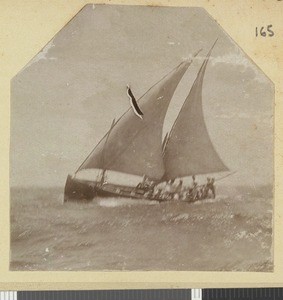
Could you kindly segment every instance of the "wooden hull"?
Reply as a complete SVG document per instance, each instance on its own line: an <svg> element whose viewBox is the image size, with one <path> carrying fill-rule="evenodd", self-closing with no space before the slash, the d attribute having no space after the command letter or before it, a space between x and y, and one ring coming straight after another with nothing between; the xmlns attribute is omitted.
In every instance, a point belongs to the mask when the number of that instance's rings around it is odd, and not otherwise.
<svg viewBox="0 0 283 300"><path fill-rule="evenodd" d="M121 198L142 199L150 201L156 201L161 202L178 200L174 196L174 194L163 196L153 195L153 191L149 189L144 189L132 187L121 186L110 184L105 184L101 185L101 183L92 181L80 180L68 175L65 187L64 196L64 202L76 201L77 202L88 202L92 201L95 197L116 198ZM210 198L211 197L196 198L188 197L188 198L180 201L193 202Z"/></svg>
<svg viewBox="0 0 283 300"><path fill-rule="evenodd" d="M64 202L76 201L81 202L88 202L92 200L97 197L119 197L137 199L143 199L157 201L163 201L161 199L150 197L150 193L142 189L137 189L133 187L127 187L108 184L101 185L100 183L91 181L79 180L72 177L69 174L65 185L64 196Z"/></svg>

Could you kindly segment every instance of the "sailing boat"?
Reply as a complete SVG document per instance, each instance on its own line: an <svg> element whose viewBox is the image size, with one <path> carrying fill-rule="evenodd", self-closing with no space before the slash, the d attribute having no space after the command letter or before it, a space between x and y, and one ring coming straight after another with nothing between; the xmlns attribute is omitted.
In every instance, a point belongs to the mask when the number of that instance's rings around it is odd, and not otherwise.
<svg viewBox="0 0 283 300"><path fill-rule="evenodd" d="M159 196L155 196L139 184L147 177L155 186L161 182L189 176L227 171L228 169L218 155L210 139L205 123L202 108L202 90L204 75L214 44L204 60L190 91L175 121L170 133L162 140L162 133L165 116L170 102L179 83L192 61L184 61L153 85L137 102L143 114L141 119L129 108L116 122L114 119L109 130L73 175L68 175L65 187L64 202L75 200L89 201L96 197L123 197L153 200L162 200ZM114 179L113 174L119 175Z"/></svg>

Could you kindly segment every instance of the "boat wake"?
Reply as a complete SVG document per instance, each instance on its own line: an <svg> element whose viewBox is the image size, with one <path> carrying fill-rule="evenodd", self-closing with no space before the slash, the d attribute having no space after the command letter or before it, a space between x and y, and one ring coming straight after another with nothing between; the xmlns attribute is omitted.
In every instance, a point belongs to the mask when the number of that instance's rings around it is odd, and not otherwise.
<svg viewBox="0 0 283 300"><path fill-rule="evenodd" d="M109 198L105 199L98 199L93 201L99 206L104 207L114 208L115 207L126 206L151 205L155 205L160 203L157 201L149 201L145 199L139 199L121 198Z"/></svg>
<svg viewBox="0 0 283 300"><path fill-rule="evenodd" d="M194 205L198 205L206 203L216 203L222 201L223 201L229 198L227 195L219 195L217 196L213 199L206 199L200 200L193 202Z"/></svg>

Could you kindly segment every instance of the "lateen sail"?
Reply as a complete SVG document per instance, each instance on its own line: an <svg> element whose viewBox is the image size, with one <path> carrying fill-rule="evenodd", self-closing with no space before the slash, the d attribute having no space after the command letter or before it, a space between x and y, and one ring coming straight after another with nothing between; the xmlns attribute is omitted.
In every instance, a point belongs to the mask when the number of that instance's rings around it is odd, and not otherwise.
<svg viewBox="0 0 283 300"><path fill-rule="evenodd" d="M209 57L213 47L212 47L202 65L195 80L188 96L185 101L173 126L165 149L164 156L165 170L164 179L173 179L178 177L182 177L201 174L205 174L224 171L228 170L218 155L210 139L204 120L202 104L202 89L204 76Z"/></svg>
<svg viewBox="0 0 283 300"><path fill-rule="evenodd" d="M116 123L107 137L107 143L105 148L106 135L101 141L91 154L78 170L95 168L111 170L142 176L146 174L149 178L158 180L164 175L164 166L162 154L162 132L164 119L168 106L177 86L191 62L185 61L178 66L149 90L138 102L140 108L143 113L143 119L138 118L135 114L132 109L127 111Z"/></svg>

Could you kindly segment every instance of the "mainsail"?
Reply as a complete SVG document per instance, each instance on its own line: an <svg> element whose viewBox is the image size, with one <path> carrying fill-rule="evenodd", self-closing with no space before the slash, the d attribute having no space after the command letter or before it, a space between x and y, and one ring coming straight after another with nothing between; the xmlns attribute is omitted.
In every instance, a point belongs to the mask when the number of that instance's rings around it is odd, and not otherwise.
<svg viewBox="0 0 283 300"><path fill-rule="evenodd" d="M145 175L152 179L158 180L164 175L164 165L162 153L162 134L163 124L166 112L171 99L180 81L191 62L185 61L178 66L144 94L138 101L139 106L143 114L143 119L138 118L132 109L128 110L116 123L112 128L108 135L105 136L78 170L94 168L106 170L112 170L135 175Z"/></svg>
<svg viewBox="0 0 283 300"><path fill-rule="evenodd" d="M193 175L213 173L216 172L227 171L228 169L218 155L211 141L205 124L202 105L202 91L204 75L213 46L213 45L203 63L190 91L171 130L164 153L165 173L163 179L174 179L178 177L184 177Z"/></svg>

